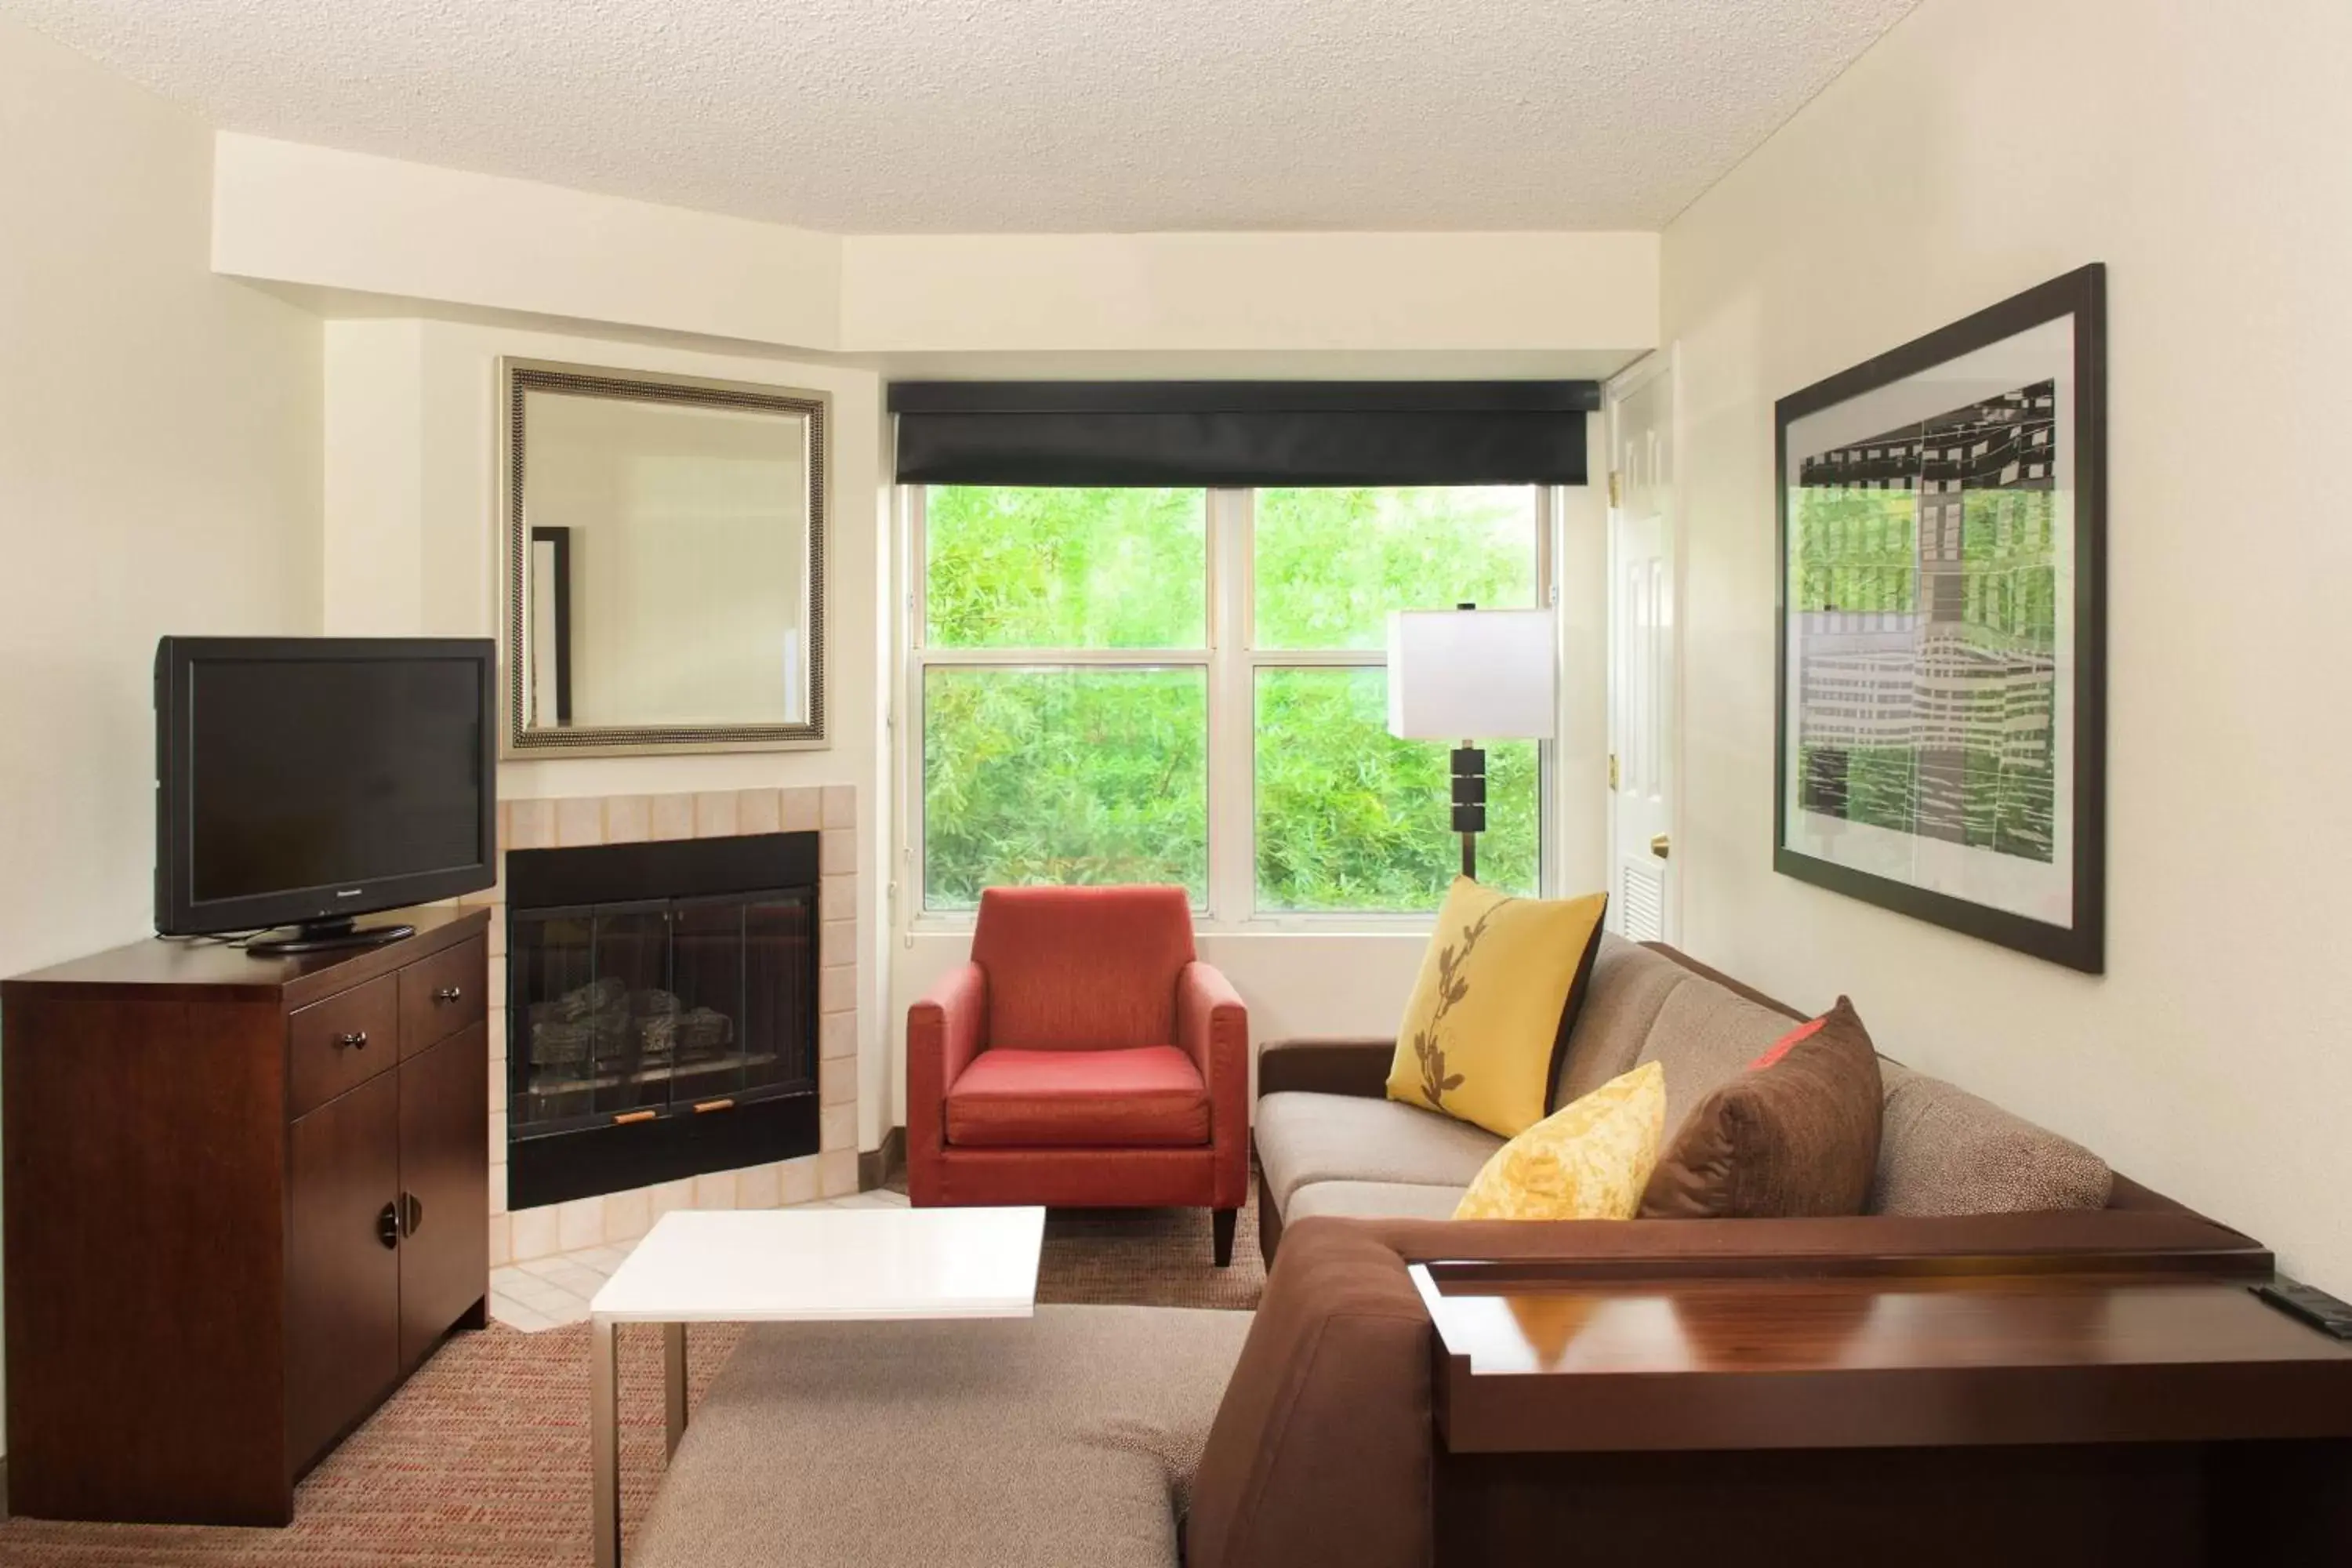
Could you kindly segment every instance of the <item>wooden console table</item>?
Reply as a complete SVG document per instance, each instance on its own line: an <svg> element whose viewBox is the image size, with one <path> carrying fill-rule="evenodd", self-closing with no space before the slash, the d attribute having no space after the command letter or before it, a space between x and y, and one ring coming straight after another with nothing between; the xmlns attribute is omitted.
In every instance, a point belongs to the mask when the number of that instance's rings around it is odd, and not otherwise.
<svg viewBox="0 0 2352 1568"><path fill-rule="evenodd" d="M282 1525L290 1516L293 1482L416 1368L453 1325L482 1327L488 1273L487 915L442 907L413 912L416 934L384 947L262 958L218 943L148 941L3 983L6 1401L10 1508L40 1518Z"/></svg>
<svg viewBox="0 0 2352 1568"><path fill-rule="evenodd" d="M1438 1435L1439 1563L1504 1564L1663 1552L1670 1561L1805 1563L2202 1564L2259 1560L2352 1562L2352 1349L2263 1305L2239 1280L2116 1274L1959 1272L1928 1262L1886 1259L1802 1277L1727 1273L1660 1281L1540 1276L1528 1265L1431 1264L1411 1271L1436 1325L1433 1394Z"/></svg>

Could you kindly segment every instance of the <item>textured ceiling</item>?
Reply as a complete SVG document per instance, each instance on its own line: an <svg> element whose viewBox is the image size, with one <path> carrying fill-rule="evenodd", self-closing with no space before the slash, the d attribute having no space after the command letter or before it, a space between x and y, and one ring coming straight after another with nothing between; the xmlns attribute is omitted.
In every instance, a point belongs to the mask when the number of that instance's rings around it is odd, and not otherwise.
<svg viewBox="0 0 2352 1568"><path fill-rule="evenodd" d="M1915 4L1915 0L0 0L0 11L103 61L226 128L843 232L1657 228L1751 149Z"/></svg>

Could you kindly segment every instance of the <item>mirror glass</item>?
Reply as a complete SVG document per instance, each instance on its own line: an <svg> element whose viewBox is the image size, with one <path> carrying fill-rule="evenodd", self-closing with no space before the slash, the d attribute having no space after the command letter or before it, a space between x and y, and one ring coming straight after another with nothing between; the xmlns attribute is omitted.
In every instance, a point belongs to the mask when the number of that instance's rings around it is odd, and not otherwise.
<svg viewBox="0 0 2352 1568"><path fill-rule="evenodd" d="M670 384L635 384L576 373L517 368L512 373L509 549L513 721L509 748L627 751L803 743L821 738L822 399Z"/></svg>

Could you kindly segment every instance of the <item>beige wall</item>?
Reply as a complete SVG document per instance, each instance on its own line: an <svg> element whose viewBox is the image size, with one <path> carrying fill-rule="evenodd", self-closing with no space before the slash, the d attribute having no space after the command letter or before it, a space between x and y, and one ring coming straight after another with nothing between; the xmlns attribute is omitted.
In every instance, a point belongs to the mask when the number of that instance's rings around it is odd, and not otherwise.
<svg viewBox="0 0 2352 1568"><path fill-rule="evenodd" d="M839 784L856 785L860 821L877 821L883 769L880 602L887 559L879 380L872 372L737 354L714 354L569 334L436 321L396 319L331 321L326 325L326 629L371 635L499 636L498 361L506 356L810 389L832 395L834 476L827 570L829 749L812 751L507 762L499 768L502 799L603 797ZM890 1070L877 1022L884 949L879 833L866 833L858 889L860 1145L877 1147L884 1131Z"/></svg>
<svg viewBox="0 0 2352 1568"><path fill-rule="evenodd" d="M1808 1007L1848 990L1886 1049L2092 1143L2122 1169L2276 1246L2290 1268L2352 1295L2352 1142L2342 1131L2352 1071L2338 988L2352 931L2352 822L2339 804L2352 756L2352 708L2339 696L2352 540L2334 501L2352 336L2343 277L2352 244L2352 106L2338 79L2352 49L2352 12L2338 0L2279 0L2251 9L2189 0L1929 0L1670 227L1664 239L1664 338L1681 342L1687 433L1683 641L1685 938L1697 955ZM2110 973L2087 978L1776 876L1772 870L1773 399L2046 278L2095 259L2110 267Z"/></svg>
<svg viewBox="0 0 2352 1568"><path fill-rule="evenodd" d="M153 830L152 671L155 640L163 633L314 633L320 628L320 322L206 267L212 132L77 56L3 21L0 27L0 975L138 938L151 930Z"/></svg>
<svg viewBox="0 0 2352 1568"><path fill-rule="evenodd" d="M1508 354L1551 357L1524 374L1606 373L1656 342L1659 239L1652 233L1428 233L840 236L224 132L219 137L213 262L224 273L308 287L719 337L813 352L866 354ZM1099 363L1081 374L1138 374ZM1261 363L1244 374L1284 374Z"/></svg>

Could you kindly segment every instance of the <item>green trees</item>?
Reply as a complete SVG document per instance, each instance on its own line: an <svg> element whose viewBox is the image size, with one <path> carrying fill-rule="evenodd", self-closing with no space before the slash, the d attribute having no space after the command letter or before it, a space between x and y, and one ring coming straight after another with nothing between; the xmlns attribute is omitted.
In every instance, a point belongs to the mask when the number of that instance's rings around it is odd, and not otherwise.
<svg viewBox="0 0 2352 1568"><path fill-rule="evenodd" d="M968 908L994 883L1172 881L1206 900L1211 768L1208 504L1199 490L934 488L926 494L922 713L925 893L931 909ZM1255 751L1249 765L1258 907L1272 910L1433 909L1459 858L1447 822L1447 747L1389 737L1380 653L1391 608L1534 603L1538 514L1528 489L1269 489L1255 496L1252 552L1224 551L1221 568L1246 571L1255 614L1245 685L1218 698L1251 705ZM1537 748L1524 742L1489 747L1489 831L1481 843L1482 879L1513 890L1533 891L1538 861ZM1132 654L1115 662L1056 659L1072 652ZM1034 650L1034 662L1005 660L1012 650Z"/></svg>

